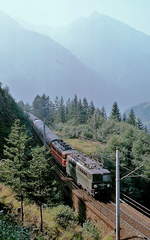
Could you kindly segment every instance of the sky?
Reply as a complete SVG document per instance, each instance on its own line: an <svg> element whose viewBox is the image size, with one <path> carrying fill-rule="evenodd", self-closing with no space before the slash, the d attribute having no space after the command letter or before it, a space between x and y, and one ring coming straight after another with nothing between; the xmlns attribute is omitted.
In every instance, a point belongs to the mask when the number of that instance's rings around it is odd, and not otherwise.
<svg viewBox="0 0 150 240"><path fill-rule="evenodd" d="M83 16L87 16L91 15L94 11L98 11L99 13L107 15L122 21L133 27L150 35L150 13L150 0L0 0L0 10L6 13L11 16L30 24L37 25L45 25L53 27L56 27L68 24Z"/></svg>

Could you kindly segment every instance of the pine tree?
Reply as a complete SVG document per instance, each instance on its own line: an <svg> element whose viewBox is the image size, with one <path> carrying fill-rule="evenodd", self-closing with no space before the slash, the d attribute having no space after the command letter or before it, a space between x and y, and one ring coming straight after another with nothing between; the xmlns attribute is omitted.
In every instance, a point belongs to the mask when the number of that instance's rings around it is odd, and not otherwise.
<svg viewBox="0 0 150 240"><path fill-rule="evenodd" d="M42 108L42 104L41 97L38 95L37 95L34 100L32 104L33 112L37 117L42 118L41 110Z"/></svg>
<svg viewBox="0 0 150 240"><path fill-rule="evenodd" d="M78 105L79 117L79 123L82 123L80 124L85 123L85 115L82 102L80 98L79 101Z"/></svg>
<svg viewBox="0 0 150 240"><path fill-rule="evenodd" d="M127 117L125 113L124 112L122 120L125 122L127 121Z"/></svg>
<svg viewBox="0 0 150 240"><path fill-rule="evenodd" d="M59 188L57 184L54 180L55 172L51 169L47 159L46 153L44 147L37 147L33 149L32 150L32 159L30 162L29 174L28 179L29 179L26 190L29 198L35 202L39 207L40 211L40 218L41 220L40 227L41 233L43 230L43 204L47 204L50 200L54 202L58 202L58 199L60 202L60 191L57 189Z"/></svg>
<svg viewBox="0 0 150 240"><path fill-rule="evenodd" d="M64 123L66 118L65 113L65 107L63 97L61 97L60 102L59 111L60 121Z"/></svg>
<svg viewBox="0 0 150 240"><path fill-rule="evenodd" d="M142 122L138 117L137 120L136 124L138 129L143 130L144 130L144 126Z"/></svg>
<svg viewBox="0 0 150 240"><path fill-rule="evenodd" d="M132 125L135 126L136 126L136 117L133 109L131 109L128 116L127 122Z"/></svg>
<svg viewBox="0 0 150 240"><path fill-rule="evenodd" d="M48 122L50 125L54 125L53 124L55 120L55 107L54 103L50 100L49 101L49 111Z"/></svg>
<svg viewBox="0 0 150 240"><path fill-rule="evenodd" d="M101 110L101 114L104 119L107 120L107 116L106 111L104 107L104 105Z"/></svg>
<svg viewBox="0 0 150 240"><path fill-rule="evenodd" d="M89 115L88 108L88 102L86 98L83 98L83 105L82 103L83 107L83 123L86 123L88 119Z"/></svg>
<svg viewBox="0 0 150 240"><path fill-rule="evenodd" d="M119 108L117 102L114 102L113 106L112 107L111 116L110 114L110 119L117 121L121 121L121 117Z"/></svg>
<svg viewBox="0 0 150 240"><path fill-rule="evenodd" d="M37 95L34 100L32 105L33 111L34 114L41 119L47 121L45 122L50 122L50 102L49 97L44 94L41 96ZM52 118L54 117L52 116L51 116Z"/></svg>
<svg viewBox="0 0 150 240"><path fill-rule="evenodd" d="M56 123L60 122L60 117L59 113L60 103L58 96L56 96L54 103L55 110L55 114L54 117L55 115L54 119L55 117L55 122L58 122Z"/></svg>
<svg viewBox="0 0 150 240"><path fill-rule="evenodd" d="M16 192L21 201L21 206L22 222L24 219L24 211L23 207L24 197L24 187L26 180L26 171L28 167L27 154L28 152L26 148L27 146L28 140L29 140L25 132L23 127L21 125L20 120L17 119L14 123L11 129L11 132L4 147L4 153L5 161L3 167L6 173L5 175L7 183L12 186L12 187Z"/></svg>
<svg viewBox="0 0 150 240"><path fill-rule="evenodd" d="M77 95L75 95L73 101L73 115L75 120L78 120L78 99Z"/></svg>
<svg viewBox="0 0 150 240"><path fill-rule="evenodd" d="M41 111L42 119L46 121L47 120L49 119L49 112L50 108L49 103L49 97L44 94L43 94L41 98L41 107L42 105Z"/></svg>
<svg viewBox="0 0 150 240"><path fill-rule="evenodd" d="M91 101L89 107L89 115L90 117L94 114L95 108L93 101Z"/></svg>

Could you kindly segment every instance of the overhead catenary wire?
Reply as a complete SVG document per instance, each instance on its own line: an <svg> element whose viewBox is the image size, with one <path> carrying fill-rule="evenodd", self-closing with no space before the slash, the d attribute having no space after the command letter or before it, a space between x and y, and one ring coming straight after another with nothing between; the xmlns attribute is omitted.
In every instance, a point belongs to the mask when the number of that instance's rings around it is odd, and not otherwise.
<svg viewBox="0 0 150 240"><path fill-rule="evenodd" d="M133 177L140 177L146 179L148 181L150 181L150 178L146 177L147 176L140 174L140 175L137 173L133 173L137 175L135 176L130 176ZM122 166L120 167L123 168L129 171L133 171L132 170L126 167ZM146 170L145 172L147 172Z"/></svg>

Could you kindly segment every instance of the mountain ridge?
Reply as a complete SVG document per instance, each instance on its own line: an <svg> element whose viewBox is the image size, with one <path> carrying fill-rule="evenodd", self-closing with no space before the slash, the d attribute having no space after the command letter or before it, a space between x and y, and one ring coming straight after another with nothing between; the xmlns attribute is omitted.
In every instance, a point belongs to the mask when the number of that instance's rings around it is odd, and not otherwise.
<svg viewBox="0 0 150 240"><path fill-rule="evenodd" d="M8 84L11 90L17 99L22 99L25 101L32 101L35 95L44 93L55 97L56 95L63 96L71 96L77 93L80 97L85 96L95 101L102 106L107 101L104 101L105 96L104 91L106 87L109 94L111 90L109 86L107 87L102 77L93 70L89 68L67 49L66 48L47 36L23 28L14 21L9 18L7 23L7 16L5 16L5 21L0 21L0 32L1 36L0 43L0 79L4 84ZM10 24L9 29L5 27ZM8 31L11 27L12 31ZM88 84L88 88L84 87Z"/></svg>
<svg viewBox="0 0 150 240"><path fill-rule="evenodd" d="M126 106L138 104L139 102L148 101L149 99L149 92L148 90L150 86L149 80L150 74L150 70L148 62L150 61L150 36L139 31L130 26L110 17L103 15L94 14L93 16L83 18L75 22L66 29L54 34L53 37L55 39L64 46L73 52L83 63L97 71L107 82L107 84L112 83L112 85L117 87L119 92L117 100L123 104L127 103ZM112 88L112 94L114 95L113 90ZM123 100L120 96L121 96L125 99Z"/></svg>

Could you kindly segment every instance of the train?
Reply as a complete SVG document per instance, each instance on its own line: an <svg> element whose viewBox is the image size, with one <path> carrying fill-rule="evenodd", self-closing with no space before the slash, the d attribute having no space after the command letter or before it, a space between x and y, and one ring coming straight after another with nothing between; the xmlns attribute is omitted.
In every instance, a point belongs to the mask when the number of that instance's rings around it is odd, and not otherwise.
<svg viewBox="0 0 150 240"><path fill-rule="evenodd" d="M102 164L99 162L74 149L68 144L66 143L56 135L46 126L44 122L35 116L31 113L26 113L28 118L30 121L34 130L44 145L47 146L51 154L57 163L65 172L67 176L71 177L76 184L80 187L85 190L91 195L95 197L108 198L110 194L111 190L112 182L111 177L111 173L108 169L104 168Z"/></svg>

